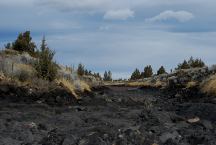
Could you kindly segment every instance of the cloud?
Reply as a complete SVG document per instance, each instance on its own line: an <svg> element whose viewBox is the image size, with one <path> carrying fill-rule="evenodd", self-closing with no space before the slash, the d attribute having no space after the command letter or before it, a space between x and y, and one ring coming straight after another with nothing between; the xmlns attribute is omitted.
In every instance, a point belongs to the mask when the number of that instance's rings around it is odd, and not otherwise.
<svg viewBox="0 0 216 145"><path fill-rule="evenodd" d="M107 20L125 20L129 18L134 17L134 11L133 11L129 9L122 9L118 10L111 10L106 12L104 16L104 19Z"/></svg>
<svg viewBox="0 0 216 145"><path fill-rule="evenodd" d="M151 22L164 21L172 19L174 19L180 22L185 22L190 20L194 18L194 15L192 13L185 11L178 11L174 12L176 11L166 10L168 11L165 11L154 17L147 19L146 20L147 22Z"/></svg>

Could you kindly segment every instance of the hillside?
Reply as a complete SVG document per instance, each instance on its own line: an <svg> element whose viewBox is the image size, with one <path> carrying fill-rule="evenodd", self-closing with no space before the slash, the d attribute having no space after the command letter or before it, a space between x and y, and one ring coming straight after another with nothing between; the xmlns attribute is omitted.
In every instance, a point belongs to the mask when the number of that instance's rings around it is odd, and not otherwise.
<svg viewBox="0 0 216 145"><path fill-rule="evenodd" d="M91 87L98 85L99 80L91 76L85 76L79 77L75 69L74 71L62 65L58 65L57 78L52 82L42 79L37 77L36 71L34 65L37 60L37 58L30 56L27 52L21 53L14 50L5 50L0 52L0 81L1 89L0 87L1 98L9 98L14 99L18 101L41 101L41 99L49 104L53 104L54 102L58 104L67 104L71 102L72 103L77 100L81 99L82 94L89 93L91 92ZM53 98L53 103L46 100L50 98ZM58 103L56 96L60 98Z"/></svg>

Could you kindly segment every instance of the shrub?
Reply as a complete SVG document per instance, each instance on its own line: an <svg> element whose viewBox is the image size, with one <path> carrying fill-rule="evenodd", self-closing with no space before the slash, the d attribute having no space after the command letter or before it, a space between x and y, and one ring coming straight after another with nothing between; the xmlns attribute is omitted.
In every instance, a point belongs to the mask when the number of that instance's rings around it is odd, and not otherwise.
<svg viewBox="0 0 216 145"><path fill-rule="evenodd" d="M30 76L29 72L24 70L21 70L18 77L19 81L24 82L28 80L29 80Z"/></svg>
<svg viewBox="0 0 216 145"><path fill-rule="evenodd" d="M77 72L79 76L83 76L85 73L85 68L83 64L82 66L81 62L78 66Z"/></svg>
<svg viewBox="0 0 216 145"><path fill-rule="evenodd" d="M46 44L45 38L43 38L40 51L39 52L39 56L38 60L35 64L35 68L37 72L38 77L51 81L55 80L55 79L57 75L57 64L53 62L53 58L55 54L55 52L49 49Z"/></svg>
<svg viewBox="0 0 216 145"><path fill-rule="evenodd" d="M12 45L11 47L11 45L7 45L7 47L11 48L20 52L29 52L30 54L34 54L36 46L34 42L32 42L32 37L30 35L30 31L27 31L23 33L20 33L15 41Z"/></svg>
<svg viewBox="0 0 216 145"><path fill-rule="evenodd" d="M70 92L72 96L73 95L76 99L80 99L77 95L75 91L75 87L70 80L67 80L63 78L56 80L56 82L61 86L69 91L69 94Z"/></svg>
<svg viewBox="0 0 216 145"><path fill-rule="evenodd" d="M198 83L195 81L191 81L186 84L186 88L192 88L196 86L197 86Z"/></svg>
<svg viewBox="0 0 216 145"><path fill-rule="evenodd" d="M34 68L30 65L18 63L13 63L13 69L12 76L18 79L19 81L24 82L25 82L33 78L34 76L35 78L35 72Z"/></svg>
<svg viewBox="0 0 216 145"><path fill-rule="evenodd" d="M75 88L79 91L83 92L86 91L90 92L91 90L90 86L84 81L81 80L77 80L73 83L75 84Z"/></svg>
<svg viewBox="0 0 216 145"><path fill-rule="evenodd" d="M166 73L165 69L162 65L157 72L157 75L164 74Z"/></svg>
<svg viewBox="0 0 216 145"><path fill-rule="evenodd" d="M12 44L10 43L8 43L3 46L7 49L12 49Z"/></svg>
<svg viewBox="0 0 216 145"><path fill-rule="evenodd" d="M202 82L200 87L201 87L202 92L209 94L216 95L216 75L212 75L212 76Z"/></svg>

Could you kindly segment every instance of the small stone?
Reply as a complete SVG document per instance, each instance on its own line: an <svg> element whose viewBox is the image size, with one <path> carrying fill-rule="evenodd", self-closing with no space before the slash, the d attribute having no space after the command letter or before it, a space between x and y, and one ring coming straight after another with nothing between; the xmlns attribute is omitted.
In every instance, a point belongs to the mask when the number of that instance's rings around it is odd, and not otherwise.
<svg viewBox="0 0 216 145"><path fill-rule="evenodd" d="M109 135L108 134L104 134L103 136L105 139L109 137Z"/></svg>
<svg viewBox="0 0 216 145"><path fill-rule="evenodd" d="M38 99L37 103L40 104L43 102L39 100Z"/></svg>
<svg viewBox="0 0 216 145"><path fill-rule="evenodd" d="M37 128L37 127L36 123L32 122L28 124L28 127L31 128Z"/></svg>
<svg viewBox="0 0 216 145"><path fill-rule="evenodd" d="M199 117L195 117L195 118L188 119L187 122L190 123L195 123L200 121L200 118Z"/></svg>

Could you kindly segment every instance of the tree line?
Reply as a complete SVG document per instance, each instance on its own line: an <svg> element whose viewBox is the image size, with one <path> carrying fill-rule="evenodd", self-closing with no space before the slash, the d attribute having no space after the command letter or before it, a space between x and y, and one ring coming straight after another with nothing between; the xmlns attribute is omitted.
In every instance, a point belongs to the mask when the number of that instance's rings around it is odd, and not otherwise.
<svg viewBox="0 0 216 145"><path fill-rule="evenodd" d="M92 71L85 68L85 67L81 62L78 66L77 70L77 74L80 76L94 76L94 77L104 81L112 81L112 73L109 69L109 71L105 71L103 77L99 74L101 73L92 73Z"/></svg>
<svg viewBox="0 0 216 145"><path fill-rule="evenodd" d="M184 60L181 64L180 62L175 69L176 70L186 69L195 68L201 68L205 66L204 60L203 62L200 58L197 58L195 59L191 56L188 60ZM144 69L143 73L142 71L141 73L137 67L131 75L130 80L135 80L147 78L152 76L153 74L153 70L151 66L152 65L147 65ZM157 74L156 75L166 74L167 73L164 67L165 66L161 66L157 71Z"/></svg>
<svg viewBox="0 0 216 145"><path fill-rule="evenodd" d="M102 78L100 74L101 73L96 73L91 71L91 70L86 69L84 65L81 63L78 65L77 72L77 74L80 76L92 76L101 80L102 80Z"/></svg>
<svg viewBox="0 0 216 145"><path fill-rule="evenodd" d="M140 72L138 68L136 68L134 72L132 74L130 80L135 80L147 78L152 76L153 74L153 70L151 65L147 65L144 69L143 72ZM162 65L157 72L157 76L158 75L166 73L165 69Z"/></svg>

